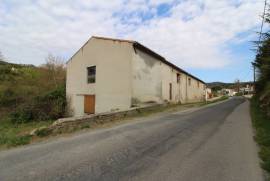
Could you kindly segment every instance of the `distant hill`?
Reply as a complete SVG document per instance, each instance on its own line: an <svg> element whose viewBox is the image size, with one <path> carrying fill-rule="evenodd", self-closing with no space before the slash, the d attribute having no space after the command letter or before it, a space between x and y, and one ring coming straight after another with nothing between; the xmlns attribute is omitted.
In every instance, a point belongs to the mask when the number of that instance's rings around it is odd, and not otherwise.
<svg viewBox="0 0 270 181"><path fill-rule="evenodd" d="M10 63L0 60L0 65L5 65Z"/></svg>
<svg viewBox="0 0 270 181"><path fill-rule="evenodd" d="M215 87L219 87L218 86L223 88L227 88L233 86L234 84L235 83L231 83L217 82L210 82L212 83L207 83L207 87L211 88Z"/></svg>
<svg viewBox="0 0 270 181"><path fill-rule="evenodd" d="M16 67L36 67L34 65L30 64L20 64L12 63L5 61L4 61L0 59L0 66L7 65L13 66Z"/></svg>
<svg viewBox="0 0 270 181"><path fill-rule="evenodd" d="M215 90L219 90L223 88L235 88L236 84L235 83L231 83L217 82L210 82L212 83L207 83L207 87L211 88ZM240 83L240 87L245 86L247 84L253 84L253 82L240 82L239 85Z"/></svg>

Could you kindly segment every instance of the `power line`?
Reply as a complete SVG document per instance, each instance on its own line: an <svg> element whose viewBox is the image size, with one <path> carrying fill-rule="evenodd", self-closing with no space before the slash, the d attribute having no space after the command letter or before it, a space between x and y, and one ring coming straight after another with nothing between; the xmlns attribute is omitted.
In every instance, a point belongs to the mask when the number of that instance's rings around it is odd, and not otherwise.
<svg viewBox="0 0 270 181"><path fill-rule="evenodd" d="M263 11L262 20L261 26L260 28L259 39L258 43L259 45L260 46L262 35L263 28L265 19L265 14L266 10L267 0L265 0L264 3L264 7ZM255 91L256 76L256 63L254 62L252 62L253 70L253 79L254 89ZM257 51L259 51L259 46L258 48Z"/></svg>

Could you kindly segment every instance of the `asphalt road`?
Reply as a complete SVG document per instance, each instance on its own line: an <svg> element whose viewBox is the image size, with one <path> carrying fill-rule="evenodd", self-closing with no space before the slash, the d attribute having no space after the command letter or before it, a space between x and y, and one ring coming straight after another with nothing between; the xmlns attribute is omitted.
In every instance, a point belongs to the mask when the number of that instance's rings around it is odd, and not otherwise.
<svg viewBox="0 0 270 181"><path fill-rule="evenodd" d="M101 129L79 134L71 137L63 138L5 151L0 151L0 180L74 180L125 180L182 181L258 181L263 180L263 175L259 165L259 160L257 156L257 149L252 137L253 135L249 113L249 103L243 99L232 99L223 103L190 112L184 112L165 113L161 115L152 116L110 128Z"/></svg>

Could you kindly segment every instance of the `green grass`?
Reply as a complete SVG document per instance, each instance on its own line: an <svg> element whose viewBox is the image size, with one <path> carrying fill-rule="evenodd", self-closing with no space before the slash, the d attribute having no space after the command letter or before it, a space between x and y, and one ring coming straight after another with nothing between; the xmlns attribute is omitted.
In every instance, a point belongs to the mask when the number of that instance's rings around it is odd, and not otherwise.
<svg viewBox="0 0 270 181"><path fill-rule="evenodd" d="M28 144L31 142L32 138L29 134L32 130L39 127L51 125L52 121L35 122L20 124L15 124L11 122L8 118L4 118L0 120L0 148L6 148L11 147Z"/></svg>
<svg viewBox="0 0 270 181"><path fill-rule="evenodd" d="M259 155L262 161L261 165L263 169L265 169L269 174L270 172L270 119L268 118L267 117L265 112L264 112L260 109L260 105L257 99L256 98L252 98L251 101L251 114L253 127L256 129L255 139L258 144L260 148Z"/></svg>

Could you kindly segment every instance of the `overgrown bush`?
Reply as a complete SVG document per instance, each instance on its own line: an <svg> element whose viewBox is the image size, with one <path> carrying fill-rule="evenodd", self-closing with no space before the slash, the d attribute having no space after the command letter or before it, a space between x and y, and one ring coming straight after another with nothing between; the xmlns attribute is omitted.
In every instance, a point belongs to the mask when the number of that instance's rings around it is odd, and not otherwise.
<svg viewBox="0 0 270 181"><path fill-rule="evenodd" d="M252 98L251 103L251 114L253 126L255 127L256 131L255 139L258 144L259 144L260 148L259 155L263 162L261 164L262 167L269 172L270 172L270 122L266 115L266 112L261 109L260 107L260 103L257 97L256 96Z"/></svg>
<svg viewBox="0 0 270 181"><path fill-rule="evenodd" d="M23 123L35 121L53 120L64 116L65 115L66 103L65 86L61 86L43 95L35 97L34 99L24 104L19 107L13 112L10 115L11 121L14 123Z"/></svg>
<svg viewBox="0 0 270 181"><path fill-rule="evenodd" d="M14 96L15 94L13 90L9 88L7 88L2 91L0 91L0 106L8 106L16 104L16 97Z"/></svg>

